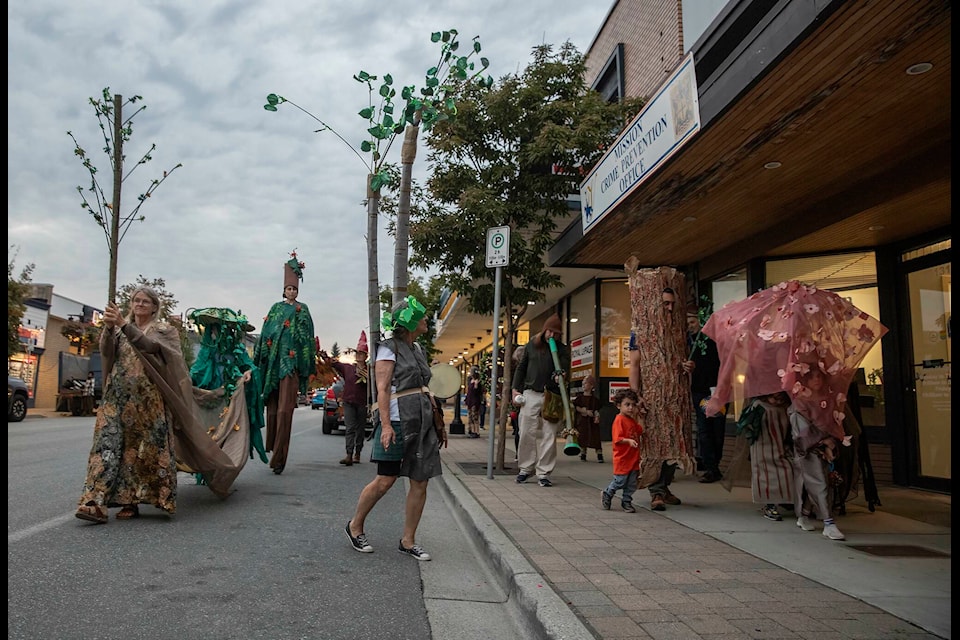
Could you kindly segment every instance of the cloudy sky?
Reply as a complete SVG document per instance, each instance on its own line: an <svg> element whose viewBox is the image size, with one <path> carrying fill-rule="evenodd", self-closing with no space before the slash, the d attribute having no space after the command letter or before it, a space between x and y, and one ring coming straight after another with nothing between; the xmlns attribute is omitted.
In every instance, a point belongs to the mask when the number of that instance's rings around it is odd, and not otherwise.
<svg viewBox="0 0 960 640"><path fill-rule="evenodd" d="M367 88L352 79L357 71L393 75L396 85L422 85L424 71L435 64L440 47L430 42L430 32L456 28L464 45L478 34L494 79L525 68L534 45L569 41L585 52L613 1L551 0L426 1L372 2L216 0L117 1L33 0L8 4L8 262L16 255L15 268L34 262L33 282L53 284L55 293L102 309L106 302L109 264L105 234L82 208L77 186L89 187L89 176L74 153L70 130L100 171L101 185L109 195L112 182L97 119L88 98L99 98L104 87L125 97L140 95L148 109L135 116L133 137L125 146L127 170L155 143L152 162L137 168L124 182L124 215L162 171L183 163L139 210L147 219L130 227L119 248L118 285L133 282L139 276L164 279L179 303L177 312L208 306L225 306L245 312L258 331L268 307L282 296L282 264L294 248L306 266L299 299L310 307L322 346L353 346L366 323L365 165L332 133L314 133L318 123L288 105L273 114L262 109L267 93L281 94L327 122L357 148L365 136L365 123L356 113L368 104ZM380 285L392 283L393 240L380 231ZM414 168L421 183L428 170L423 149ZM390 151L389 162L399 162L399 140Z"/></svg>

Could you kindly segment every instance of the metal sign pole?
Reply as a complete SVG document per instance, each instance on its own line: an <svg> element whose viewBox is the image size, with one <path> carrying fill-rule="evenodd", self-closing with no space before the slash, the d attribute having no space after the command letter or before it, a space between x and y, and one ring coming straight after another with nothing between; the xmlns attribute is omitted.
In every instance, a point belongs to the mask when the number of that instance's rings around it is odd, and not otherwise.
<svg viewBox="0 0 960 640"><path fill-rule="evenodd" d="M492 369L490 397L490 411L487 423L490 427L487 479L494 479L494 445L499 425L495 420L497 403L498 357L499 345L499 328L501 279L502 267L497 267L495 273L495 301L493 317L493 337Z"/></svg>

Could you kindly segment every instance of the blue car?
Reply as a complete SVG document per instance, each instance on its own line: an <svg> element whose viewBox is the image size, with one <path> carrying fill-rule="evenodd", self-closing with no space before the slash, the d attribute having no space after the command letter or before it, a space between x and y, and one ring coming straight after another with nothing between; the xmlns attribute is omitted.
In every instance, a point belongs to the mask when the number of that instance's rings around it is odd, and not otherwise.
<svg viewBox="0 0 960 640"><path fill-rule="evenodd" d="M311 410L321 410L324 408L324 404L327 390L324 388L319 388L314 391L310 401Z"/></svg>

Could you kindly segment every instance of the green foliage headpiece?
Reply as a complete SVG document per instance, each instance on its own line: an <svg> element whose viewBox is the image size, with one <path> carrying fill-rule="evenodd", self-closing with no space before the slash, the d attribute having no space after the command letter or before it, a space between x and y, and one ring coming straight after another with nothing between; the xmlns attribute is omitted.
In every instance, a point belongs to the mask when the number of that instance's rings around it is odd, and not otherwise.
<svg viewBox="0 0 960 640"><path fill-rule="evenodd" d="M402 302L406 304L392 313L388 312L384 312L381 323L384 329L392 331L398 326L402 327L410 331L414 331L426 313L425 307L413 296L407 296Z"/></svg>

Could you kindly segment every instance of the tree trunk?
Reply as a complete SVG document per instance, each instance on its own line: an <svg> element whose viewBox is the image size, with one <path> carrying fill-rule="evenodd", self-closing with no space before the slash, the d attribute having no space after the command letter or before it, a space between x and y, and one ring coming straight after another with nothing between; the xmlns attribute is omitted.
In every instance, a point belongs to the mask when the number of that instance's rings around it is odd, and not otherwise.
<svg viewBox="0 0 960 640"><path fill-rule="evenodd" d="M119 243L119 226L121 198L123 158L122 111L122 95L114 95L113 126L114 148L113 171L113 185L110 240L110 259L108 285L108 301L115 301L117 288L118 253Z"/></svg>
<svg viewBox="0 0 960 640"><path fill-rule="evenodd" d="M411 202L412 170L416 155L419 125L407 125L401 152L401 178L397 214L396 239L394 257L394 272L392 298L395 304L406 297L408 285L409 223Z"/></svg>
<svg viewBox="0 0 960 640"><path fill-rule="evenodd" d="M379 190L375 191L370 187L373 175L369 173L367 183L367 246L368 268L368 316L370 336L370 362L374 364L381 337L379 319L379 296L378 263L377 259L378 247L377 241L380 194ZM375 392L376 386L374 366L368 366L368 396L371 406L376 402Z"/></svg>
<svg viewBox="0 0 960 640"><path fill-rule="evenodd" d="M681 363L687 358L685 312L686 289L684 275L671 267L637 269L638 260L633 256L624 266L629 278L631 311L631 329L635 337L637 348L630 358L638 358L640 363L640 389L649 411L641 420L644 430L642 441L640 487L648 486L658 476L662 461L677 461L680 473L691 474L696 470L691 448L693 415L689 376L682 371ZM662 302L663 289L669 287L674 290L677 302L672 311L667 311Z"/></svg>

